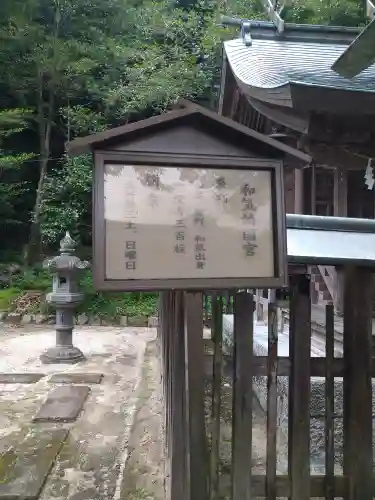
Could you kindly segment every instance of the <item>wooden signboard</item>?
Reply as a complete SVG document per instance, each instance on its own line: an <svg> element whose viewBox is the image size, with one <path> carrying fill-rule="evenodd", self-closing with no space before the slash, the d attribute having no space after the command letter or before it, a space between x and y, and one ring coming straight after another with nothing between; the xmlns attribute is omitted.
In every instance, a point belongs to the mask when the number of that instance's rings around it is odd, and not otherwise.
<svg viewBox="0 0 375 500"><path fill-rule="evenodd" d="M207 159L191 164L164 164L158 161L152 163L115 161L109 155L96 153L94 220L95 224L94 247L94 276L96 288L100 290L146 290L278 287L286 285L285 214L281 185L281 162L261 159L232 159L230 165Z"/></svg>
<svg viewBox="0 0 375 500"><path fill-rule="evenodd" d="M163 114L77 139L68 144L69 154L94 153L93 242L93 271L95 288L102 291L163 290L204 290L266 288L280 288L287 284L285 212L282 157L307 157L297 150L195 104L184 102L183 107Z"/></svg>

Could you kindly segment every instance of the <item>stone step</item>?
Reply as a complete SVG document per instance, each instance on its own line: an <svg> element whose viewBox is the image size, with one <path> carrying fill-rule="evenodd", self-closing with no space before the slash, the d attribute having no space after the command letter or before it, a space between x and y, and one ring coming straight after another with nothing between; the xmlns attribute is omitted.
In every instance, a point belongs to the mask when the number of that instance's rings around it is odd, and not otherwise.
<svg viewBox="0 0 375 500"><path fill-rule="evenodd" d="M49 393L47 398L41 407L38 413L33 420L35 422L72 422L76 420L81 412L84 404L90 392L90 388L87 386L78 385L80 386L63 385L59 386Z"/></svg>
<svg viewBox="0 0 375 500"><path fill-rule="evenodd" d="M315 346L319 348L324 352L325 348L326 340L325 331L325 327L318 322L313 319L311 321L311 329L312 339ZM335 328L334 333L334 340L335 344L334 355L338 357L342 356L343 350L343 335L341 331ZM285 309L284 308L283 313L285 322L289 324L289 310Z"/></svg>
<svg viewBox="0 0 375 500"><path fill-rule="evenodd" d="M37 500L48 475L63 444L67 437L69 431L66 429L52 429L34 428L26 434L22 429L19 433L14 433L6 438L9 444L8 447L3 441L2 448L8 448L0 457L0 500Z"/></svg>
<svg viewBox="0 0 375 500"><path fill-rule="evenodd" d="M48 382L54 384L100 384L103 377L103 373L82 373L79 372L75 373L59 373L53 374L50 378Z"/></svg>
<svg viewBox="0 0 375 500"><path fill-rule="evenodd" d="M39 373L0 373L0 384L33 384L37 382L46 375Z"/></svg>

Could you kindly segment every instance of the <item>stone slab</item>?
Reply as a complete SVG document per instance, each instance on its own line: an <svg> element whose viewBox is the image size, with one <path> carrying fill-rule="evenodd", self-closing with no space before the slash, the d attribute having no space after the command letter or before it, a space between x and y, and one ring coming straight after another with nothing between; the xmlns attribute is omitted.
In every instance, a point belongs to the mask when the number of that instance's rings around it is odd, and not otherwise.
<svg viewBox="0 0 375 500"><path fill-rule="evenodd" d="M67 429L33 429L24 440L20 440L16 446L9 448L7 452L1 455L0 460L0 500L37 500L48 475L61 448L69 432Z"/></svg>
<svg viewBox="0 0 375 500"><path fill-rule="evenodd" d="M0 373L0 384L14 384L18 383L23 384L32 384L37 382L46 375L38 373Z"/></svg>
<svg viewBox="0 0 375 500"><path fill-rule="evenodd" d="M90 388L87 386L76 386L68 385L58 387L49 393L48 397L41 407L38 413L33 420L35 422L71 422L77 419L90 392Z"/></svg>
<svg viewBox="0 0 375 500"><path fill-rule="evenodd" d="M7 314L8 315L4 318L4 322L9 323L7 324L12 324L16 325L20 323L21 319L21 314L12 312L11 312Z"/></svg>
<svg viewBox="0 0 375 500"><path fill-rule="evenodd" d="M103 377L103 373L56 373L51 376L48 383L67 384L100 384Z"/></svg>

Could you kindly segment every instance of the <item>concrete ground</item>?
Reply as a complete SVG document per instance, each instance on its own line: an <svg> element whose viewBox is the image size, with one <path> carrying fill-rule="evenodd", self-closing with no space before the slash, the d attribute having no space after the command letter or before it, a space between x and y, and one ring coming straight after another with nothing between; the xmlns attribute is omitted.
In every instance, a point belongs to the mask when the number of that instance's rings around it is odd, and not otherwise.
<svg viewBox="0 0 375 500"><path fill-rule="evenodd" d="M74 336L74 343L86 355L86 360L75 365L43 365L39 358L46 348L54 345L54 327L33 326L14 328L0 324L0 500L164 500L163 409L159 360L156 344L156 329L93 326L77 327ZM222 442L221 447L222 477L221 482L224 498L228 498L231 449L231 380L222 379ZM265 474L266 421L259 406L254 399L253 444L253 474ZM211 397L207 394L206 400L208 416Z"/></svg>
<svg viewBox="0 0 375 500"><path fill-rule="evenodd" d="M163 500L162 425L162 407L160 391L160 374L155 342L156 330L147 328L77 327L73 342L86 354L86 360L76 365L43 365L39 359L40 354L55 342L53 327L29 327L13 329L7 326L0 326L0 500ZM77 418L69 416L68 421L60 422L58 417L64 414L64 409L69 405L78 412ZM44 421L33 421L49 395L48 404L44 409ZM51 401L52 391L58 387L58 400ZM66 380L52 380L52 375L63 374ZM29 383L25 383L24 374L30 374ZM101 381L94 374L103 374ZM9 374L13 374L13 380L9 380Z"/></svg>

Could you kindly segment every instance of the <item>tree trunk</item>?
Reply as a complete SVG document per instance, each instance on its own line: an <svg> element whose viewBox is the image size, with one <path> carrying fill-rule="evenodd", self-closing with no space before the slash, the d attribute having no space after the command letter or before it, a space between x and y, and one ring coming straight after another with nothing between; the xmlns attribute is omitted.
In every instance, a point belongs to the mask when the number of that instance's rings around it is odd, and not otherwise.
<svg viewBox="0 0 375 500"><path fill-rule="evenodd" d="M39 78L40 83L38 95L38 123L40 143L40 171L36 195L36 199L33 212L33 219L31 224L29 240L27 247L25 259L28 266L29 266L41 261L43 257L42 252L42 243L40 225L41 206L44 183L47 171L50 152L51 131L54 113L54 95L52 90L49 91L48 108L47 116L45 117L43 97L43 77L41 74Z"/></svg>
<svg viewBox="0 0 375 500"><path fill-rule="evenodd" d="M49 80L45 81L45 76L43 68L38 68L38 92L37 96L38 110L38 123L40 147L40 172L36 195L36 199L33 214L33 219L31 224L29 241L26 252L26 264L31 265L42 260L42 242L40 224L41 206L44 183L47 171L51 145L51 133L55 109L55 86L58 76L54 71L56 67L56 59L58 56L58 47L53 42L53 70ZM54 37L54 41L58 40L61 17L61 13L57 4L54 21L55 22ZM48 92L48 99L45 101L45 93ZM45 111L45 104L47 104L47 111ZM47 83L47 89L45 89L45 83Z"/></svg>

